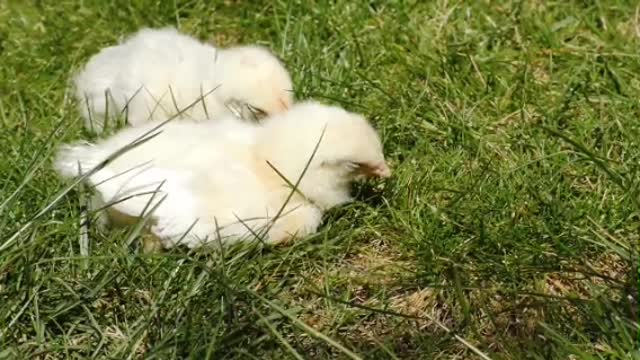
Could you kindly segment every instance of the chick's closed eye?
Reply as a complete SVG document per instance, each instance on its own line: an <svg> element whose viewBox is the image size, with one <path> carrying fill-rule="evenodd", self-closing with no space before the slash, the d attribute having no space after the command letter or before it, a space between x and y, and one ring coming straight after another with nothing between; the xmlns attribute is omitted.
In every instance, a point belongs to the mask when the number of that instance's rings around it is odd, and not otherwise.
<svg viewBox="0 0 640 360"><path fill-rule="evenodd" d="M247 107L248 109L252 114L254 118L254 119L258 120L263 118L267 116L268 115L267 112L262 109L256 107L251 105L252 104L247 104Z"/></svg>
<svg viewBox="0 0 640 360"><path fill-rule="evenodd" d="M269 115L264 110L242 101L234 99L231 99L224 104L230 112L237 118L245 120L258 121L264 118Z"/></svg>

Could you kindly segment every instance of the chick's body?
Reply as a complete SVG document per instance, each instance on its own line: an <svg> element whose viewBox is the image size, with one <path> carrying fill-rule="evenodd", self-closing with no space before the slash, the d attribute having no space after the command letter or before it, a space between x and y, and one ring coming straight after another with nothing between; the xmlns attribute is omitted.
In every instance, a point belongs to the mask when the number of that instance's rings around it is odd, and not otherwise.
<svg viewBox="0 0 640 360"><path fill-rule="evenodd" d="M210 235L212 222L218 222L223 237L240 235L247 231L234 224L240 219L247 219L265 216L265 209L258 210L254 204L267 204L268 190L253 169L255 159L252 150L256 129L251 125L228 119L220 122L201 123L197 125L191 120L166 124L159 135L127 152L90 178L91 184L100 184L96 188L102 202L108 204L115 203L110 209L110 220L117 226L120 219L129 219L119 215L124 214L134 217L141 216L144 210L159 204L154 212L155 224L151 231L162 240L165 247L171 247L197 219L193 234L203 238ZM69 164L81 156L86 157L80 161L85 172L125 145L131 143L159 123L151 122L139 127L126 129L97 146L85 147L81 145L69 149L65 159ZM201 240L195 237L185 237L184 244L192 248ZM206 226L204 233L198 231ZM259 227L255 220L252 225Z"/></svg>
<svg viewBox="0 0 640 360"><path fill-rule="evenodd" d="M300 193L295 193L266 235L267 240L276 243L288 240L295 235L303 236L315 232L321 221L322 211L350 200L349 183L355 178L350 163L360 162L388 173L377 135L364 119L340 109L312 103L297 105L290 112L269 118L263 125L248 124L231 117L217 122L198 123L193 121L171 122L165 125L160 134L128 151L88 178L106 203L114 203L112 210L134 217L141 216L144 210L156 206L150 231L160 239L165 247L173 247L178 241L190 247L219 238L226 243L243 239L266 229L292 193L282 175L294 184L309 164L299 188ZM126 129L97 145L80 144L64 147L58 155L55 166L64 177L78 176L78 162L83 172L88 171L122 147L133 142L158 125L153 122L140 127ZM358 125L345 134L344 144L336 144L342 130L354 124ZM311 157L320 136L326 137L327 143L321 141L315 156ZM367 140L352 139L358 134ZM273 170L269 163L276 167L280 174Z"/></svg>
<svg viewBox="0 0 640 360"><path fill-rule="evenodd" d="M179 32L172 28L158 29L142 29L119 45L108 47L93 56L75 78L76 95L87 127L96 131L101 131L107 118L123 113L130 125L137 126L148 121L166 119L179 113L184 117L198 120L217 119L230 114L228 103L246 103L267 113L283 111L292 102L291 91L292 86L289 74L279 61L267 50L260 47L248 46L226 49L218 49Z"/></svg>

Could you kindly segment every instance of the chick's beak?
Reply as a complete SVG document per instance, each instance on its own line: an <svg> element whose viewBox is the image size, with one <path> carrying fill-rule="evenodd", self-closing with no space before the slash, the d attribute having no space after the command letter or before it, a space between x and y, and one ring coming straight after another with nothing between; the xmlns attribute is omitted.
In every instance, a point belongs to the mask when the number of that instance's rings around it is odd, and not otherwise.
<svg viewBox="0 0 640 360"><path fill-rule="evenodd" d="M367 176L373 177L386 178L390 177L392 174L392 172L388 165L384 162L374 165L363 165L362 168L363 173Z"/></svg>

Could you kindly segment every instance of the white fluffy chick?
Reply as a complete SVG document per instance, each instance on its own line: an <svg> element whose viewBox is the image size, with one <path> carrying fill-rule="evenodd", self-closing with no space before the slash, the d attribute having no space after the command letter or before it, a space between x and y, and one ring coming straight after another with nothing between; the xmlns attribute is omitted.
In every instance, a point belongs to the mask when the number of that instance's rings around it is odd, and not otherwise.
<svg viewBox="0 0 640 360"><path fill-rule="evenodd" d="M105 48L91 58L74 79L76 95L87 128L99 132L103 130L105 119L120 114L126 115L130 125L137 126L148 121L168 118L182 112L183 117L201 120L218 118L230 113L229 104L247 104L242 112L245 117L248 109L260 115L278 113L286 110L292 103L292 82L288 72L280 61L267 49L259 46L244 46L221 49L203 43L172 28L154 29L146 28L139 31L118 45Z"/></svg>
<svg viewBox="0 0 640 360"><path fill-rule="evenodd" d="M388 177L391 172L385 160L378 135L365 118L342 109L313 102L295 104L290 111L269 117L261 124L250 124L231 117L215 122L178 121L166 123L158 135L126 152L87 178L106 204L113 204L110 209L111 220L116 224L143 216L143 211L152 209L150 231L167 249L180 243L192 248L211 241L225 243L254 238L258 233L271 243L282 243L296 236L305 236L316 231L325 210L352 200L350 193L350 183L361 176ZM152 122L139 127L124 129L112 137L96 144L78 144L62 147L54 164L57 171L65 177L74 177L95 167L116 151L142 137L160 123ZM295 184L307 167L297 190L286 203L292 192L289 182ZM282 208L281 217L274 218Z"/></svg>

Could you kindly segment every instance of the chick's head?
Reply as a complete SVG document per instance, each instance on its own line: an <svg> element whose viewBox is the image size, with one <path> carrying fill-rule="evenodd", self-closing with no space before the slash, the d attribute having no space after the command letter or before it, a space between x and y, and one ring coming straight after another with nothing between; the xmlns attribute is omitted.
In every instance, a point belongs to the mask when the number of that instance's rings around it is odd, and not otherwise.
<svg viewBox="0 0 640 360"><path fill-rule="evenodd" d="M375 177L386 178L392 174L385 160L380 139L376 131L365 118L358 114L348 112L340 108L313 102L303 102L293 106L291 110L281 115L270 117L265 123L256 149L258 153L292 183L296 182L304 171L299 189L304 195L323 208L328 208L350 201L350 185L352 181L365 177Z"/></svg>
<svg viewBox="0 0 640 360"><path fill-rule="evenodd" d="M245 103L257 118L286 111L293 104L293 85L290 75L284 66L275 55L265 48L260 46L241 46L221 50L217 53L216 74L220 87L216 90L224 103L233 102Z"/></svg>

